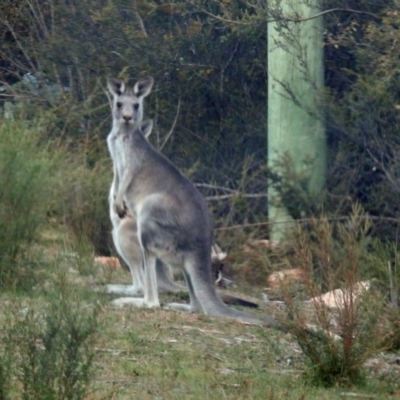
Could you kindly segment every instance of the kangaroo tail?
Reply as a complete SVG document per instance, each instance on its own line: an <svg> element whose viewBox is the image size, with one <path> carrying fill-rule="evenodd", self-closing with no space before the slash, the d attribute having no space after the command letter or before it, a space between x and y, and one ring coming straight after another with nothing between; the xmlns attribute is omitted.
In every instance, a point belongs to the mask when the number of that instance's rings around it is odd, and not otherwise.
<svg viewBox="0 0 400 400"><path fill-rule="evenodd" d="M233 305L237 305L250 308L258 308L259 306L258 304L241 298L226 294L220 293L219 294L225 304Z"/></svg>

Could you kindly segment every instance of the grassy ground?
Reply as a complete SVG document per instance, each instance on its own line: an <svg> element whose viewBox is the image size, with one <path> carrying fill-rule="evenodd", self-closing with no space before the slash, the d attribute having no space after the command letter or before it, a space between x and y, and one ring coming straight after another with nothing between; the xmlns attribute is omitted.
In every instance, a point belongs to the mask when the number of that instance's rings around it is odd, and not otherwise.
<svg viewBox="0 0 400 400"><path fill-rule="evenodd" d="M84 398L93 400L110 399L126 400L131 399L340 399L352 397L356 394L361 398L385 399L399 397L400 375L396 364L384 375L369 371L366 386L354 388L315 388L306 384L303 375L306 361L293 337L263 327L226 320L219 320L201 315L158 309L113 308L110 303L111 298L102 291L96 293L95 289L105 283L129 283L130 275L123 270L93 265L91 259L81 258L62 248L49 246L40 254L41 260L37 267L40 280L29 294L19 294L16 298L4 293L0 299L0 312L3 318L7 314L11 301L21 309L33 308L40 309L41 305L51 300L62 289L70 292L70 298L86 307L99 306L98 324L92 348L94 356L92 374L89 386L89 394ZM254 313L261 314L268 311L263 306ZM162 297L162 301L171 301L171 297ZM258 297L256 288L253 296Z"/></svg>

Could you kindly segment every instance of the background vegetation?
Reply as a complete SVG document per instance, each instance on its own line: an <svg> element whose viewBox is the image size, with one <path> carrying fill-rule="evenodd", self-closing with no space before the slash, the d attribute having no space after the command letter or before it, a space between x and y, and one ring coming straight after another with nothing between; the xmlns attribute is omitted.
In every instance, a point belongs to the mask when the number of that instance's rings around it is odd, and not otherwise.
<svg viewBox="0 0 400 400"><path fill-rule="evenodd" d="M12 330L3 330L0 398L32 398L45 389L49 398L72 398L62 386L83 397L87 386L74 386L77 381L88 382L93 359L106 364L103 356L93 355L92 335L98 335L89 305L104 298L85 290L110 279L107 271L93 271L93 255L112 254L107 198L112 172L105 141L112 122L105 87L105 76L116 75L131 81L148 74L155 77L155 88L145 103L145 114L157 122L151 141L193 180L206 197L216 219L216 239L230 254L233 272L261 296L268 274L277 269L300 266L309 278L300 288L288 288L275 295L286 301L294 336L315 369L311 380L319 384L342 385L353 381L362 382L364 359L383 349L399 347L398 288L398 234L400 178L399 160L400 92L400 5L398 1L323 0L324 15L325 85L318 114L325 120L328 138L328 173L325 193L316 200L307 197L289 159L283 159L277 171L266 169L267 141L267 21L280 16L278 7L269 2L233 0L135 0L90 0L0 1L0 286L5 289L27 289L36 301L34 310L19 321L25 328L18 337L31 352L13 354ZM252 330L254 342L244 349L250 366L243 373L233 352L224 354L217 366L204 359L196 365L197 354L170 349L169 329L175 325L175 314L158 328L157 315L137 310L135 319L147 318L121 335L125 347L128 335L131 339L127 353L140 362L133 368L125 358L116 370L139 382L141 399L163 391L153 382L158 376L142 365L144 355L137 349L150 347L164 339L154 360L166 366L162 381L194 398L204 392L211 398L227 393L229 398L265 398L268 364L254 349L261 344L266 359L274 356L264 331ZM377 279L373 295L355 311L348 307L333 331L347 341L342 347L328 338L303 337L304 316L297 313L297 302L318 294L323 290L351 286L357 279ZM286 207L301 226L282 248L263 247L256 239L268 239L266 187L271 177L285 196ZM83 286L83 297L65 296L54 301L66 272L73 284ZM82 317L72 334L66 324L71 317L62 302L81 304L88 314L77 311ZM33 376L47 363L53 363L54 374L35 388ZM235 378L217 379L208 369L233 369ZM330 329L331 316L317 308L318 322L325 330ZM43 354L32 338L52 337ZM202 331L210 321L185 317ZM21 372L23 356L31 358L32 371ZM299 383L306 364L302 358L294 375ZM40 314L50 306L50 320L43 321ZM186 390L200 376L200 389ZM117 335L118 320L106 332ZM36 297L35 287L46 293L44 298ZM139 330L156 332L151 340ZM111 318L130 319L121 311ZM9 292L5 292L2 305L10 303ZM53 354L53 342L64 351ZM163 359L162 352L171 352L172 359ZM233 327L233 338L244 327ZM242 383L235 395L236 376ZM53 323L61 328L52 336ZM187 364L196 366L191 376ZM278 388L278 399L287 390ZM375 325L377 332L363 329ZM316 356L312 348L324 349ZM66 380L62 365L70 372ZM8 369L9 358L17 359ZM77 342L69 341L76 332ZM345 362L348 370L338 369ZM377 307L365 307L370 301Z"/></svg>
<svg viewBox="0 0 400 400"><path fill-rule="evenodd" d="M143 75L154 75L156 87L146 102L146 115L156 120L155 144L196 182L218 185L226 190L201 189L207 195L233 194L227 190L263 195L266 191L266 115L267 83L266 24L274 10L257 2L231 1L135 1L50 1L43 3L27 0L20 2L1 2L0 33L3 45L0 51L0 75L4 113L15 114L23 105L26 118L39 115L45 120L46 137L55 139L69 150L78 152L85 167L91 168L107 156L104 140L110 127L110 114L105 95L105 76L113 74L134 80ZM377 235L393 240L395 228L386 218L397 218L397 175L395 162L398 150L397 132L398 118L398 51L397 2L339 1L324 1L324 9L341 9L325 14L325 65L326 99L320 110L326 121L329 145L327 198L322 208L329 213L346 215L355 201L361 203L367 213L382 219L373 225ZM212 202L216 216L230 216L222 224L259 221L265 217L265 196L236 200L233 207L226 202ZM296 216L296 196L292 196L289 206Z"/></svg>

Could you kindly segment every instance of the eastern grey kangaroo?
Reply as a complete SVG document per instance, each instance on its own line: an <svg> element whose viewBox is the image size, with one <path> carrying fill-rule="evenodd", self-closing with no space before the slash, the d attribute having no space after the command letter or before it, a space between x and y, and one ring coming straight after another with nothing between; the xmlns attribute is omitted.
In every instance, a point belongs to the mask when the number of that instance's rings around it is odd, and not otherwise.
<svg viewBox="0 0 400 400"><path fill-rule="evenodd" d="M123 171L121 173L114 205L116 213L121 217L129 213L136 217L139 243L142 251L144 266L144 298L137 298L133 304L140 306L160 307L157 289L156 264L157 259L182 271L189 290L190 305L173 303L168 306L178 309L201 312L211 316L232 318L249 322L276 325L276 321L267 315L262 321L254 316L226 306L216 292L211 272L212 221L205 200L197 189L172 163L151 146L144 136L143 125L126 119L120 110L124 108L124 101L131 105L132 89L127 89L123 83L114 94L113 126L119 127L116 140L117 157L121 162Z"/></svg>
<svg viewBox="0 0 400 400"><path fill-rule="evenodd" d="M113 226L112 235L114 244L118 252L129 267L132 277L133 285L107 285L107 292L136 296L143 295L143 278L142 255L137 236L137 231L136 220L133 215L127 215L123 218L120 218L114 209L114 201L120 181L122 172L122 161L115 155L119 152L116 146L116 139L120 125L114 123L111 131L107 138L108 147L114 166L114 175L109 195L110 217ZM143 100L151 91L153 84L153 78L147 77L137 81L133 88L127 91L124 84L121 80L111 77L108 81L109 90L113 93L126 94L120 97L122 101L113 104L113 111L119 115L128 122L140 122L143 117ZM168 266L158 261L157 264L157 272L158 284L160 291L175 291L185 290L184 286L174 283ZM152 126L147 124L144 133L146 138L150 135ZM114 115L113 121L117 120ZM118 304L118 300L114 301Z"/></svg>
<svg viewBox="0 0 400 400"><path fill-rule="evenodd" d="M114 209L114 201L120 179L123 161L117 156L116 140L118 133L118 125L113 117L113 128L107 138L107 142L110 154L114 162L114 176L109 195L110 217L113 227L112 233L113 241L117 251L129 267L132 277L133 285L122 285L110 284L106 286L108 293L129 296L143 296L143 265L142 255L137 234L136 218L129 213L121 219ZM128 123L139 122L143 119L143 99L150 93L153 83L152 77L140 79L131 90L132 98L124 105L129 107L123 111L120 93L125 92L125 83L113 77L108 79L108 87L114 98L113 108L119 109ZM187 288L174 282L172 272L169 267L160 260L156 260L158 292L174 292L187 291ZM211 248L213 272L218 282L227 280L222 275L222 267L226 254L216 244ZM224 302L254 308L258 307L258 304L227 294L221 294ZM129 298L123 297L114 300L113 304L118 306L131 303ZM143 128L143 133L146 140L151 133L152 124L144 123Z"/></svg>

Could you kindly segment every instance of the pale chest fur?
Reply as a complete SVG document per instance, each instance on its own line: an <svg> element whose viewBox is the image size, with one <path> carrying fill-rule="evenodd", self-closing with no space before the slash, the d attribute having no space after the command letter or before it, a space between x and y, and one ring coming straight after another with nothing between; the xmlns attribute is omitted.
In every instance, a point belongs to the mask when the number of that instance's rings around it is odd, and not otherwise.
<svg viewBox="0 0 400 400"><path fill-rule="evenodd" d="M113 161L114 165L114 173L118 176L114 176L114 180L118 182L121 180L127 167L127 161L126 136L117 129L114 128L110 133L107 138L107 143L110 155Z"/></svg>

